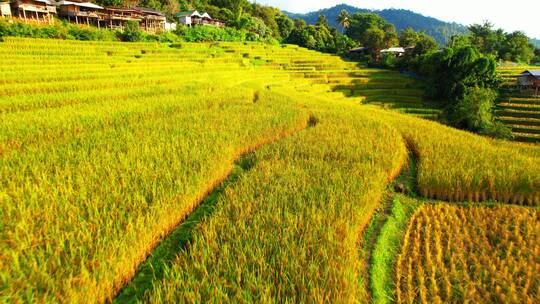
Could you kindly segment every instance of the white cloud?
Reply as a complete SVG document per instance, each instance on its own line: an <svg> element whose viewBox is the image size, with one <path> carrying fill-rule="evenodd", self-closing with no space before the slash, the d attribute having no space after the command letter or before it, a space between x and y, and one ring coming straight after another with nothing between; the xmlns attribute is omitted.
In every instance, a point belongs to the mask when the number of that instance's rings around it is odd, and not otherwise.
<svg viewBox="0 0 540 304"><path fill-rule="evenodd" d="M344 2L351 5L362 8L380 9L391 8L399 8L408 9L422 14L440 19L444 21L454 21L466 25L483 22L484 20L488 20L506 31L514 31L519 30L523 31L532 37L540 38L540 26L538 25L540 9L540 0L522 0L513 2L495 0L459 0L447 1L425 0L311 0L258 0L255 2L275 6L293 12L308 12L333 6Z"/></svg>

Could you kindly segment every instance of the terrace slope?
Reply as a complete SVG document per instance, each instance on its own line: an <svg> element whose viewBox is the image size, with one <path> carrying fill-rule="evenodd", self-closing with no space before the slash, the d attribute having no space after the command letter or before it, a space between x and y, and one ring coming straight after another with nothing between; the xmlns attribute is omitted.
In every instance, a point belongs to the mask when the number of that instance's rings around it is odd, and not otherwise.
<svg viewBox="0 0 540 304"><path fill-rule="evenodd" d="M156 300L199 297L203 300L211 296L210 284L216 284L221 299L272 300L295 294L299 301L366 300L366 282L356 283L366 277L359 265L362 256L356 249L362 232L378 204L387 182L398 172L407 155L406 144L419 155L419 188L426 196L456 200L467 198L474 200L496 199L508 203L540 205L540 153L539 147L491 140L445 127L434 122L382 109L376 105L360 106L362 102L382 104L406 113L410 103L418 107L417 116L430 118L438 113L423 111L423 94L418 84L398 73L360 67L336 57L292 46L229 43L185 44L173 46L154 44L86 42L7 38L1 43L0 74L0 220L2 301L99 302L112 299L158 242L190 213L207 193L228 174L238 156L263 144L293 135L255 152L254 168L226 191L214 217L204 224L192 250L172 268L190 266L189 279L178 283L175 272L155 290ZM196 293L196 283L221 252L215 244L244 248L223 258L205 292ZM247 281L230 283L232 266L240 252L245 252L245 268L240 269ZM256 268L261 260L282 270L278 279L268 270ZM281 248L286 239L291 241L278 260L265 248ZM250 286L265 288L259 298L250 298ZM183 294L174 292L177 283L194 292ZM275 232L276 223L281 225L283 240ZM299 222L311 225L297 231ZM299 133L309 122L313 127ZM258 269L265 275L256 279ZM234 298L228 291L234 286Z"/></svg>

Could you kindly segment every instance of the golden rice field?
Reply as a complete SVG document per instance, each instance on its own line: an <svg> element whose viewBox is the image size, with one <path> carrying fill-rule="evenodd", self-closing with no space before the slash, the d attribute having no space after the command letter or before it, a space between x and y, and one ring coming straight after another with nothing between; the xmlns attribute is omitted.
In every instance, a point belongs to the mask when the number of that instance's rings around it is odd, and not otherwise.
<svg viewBox="0 0 540 304"><path fill-rule="evenodd" d="M534 96L532 92L520 91L517 87L517 78L520 73L527 70L540 70L539 66L516 65L514 66L503 66L498 68L498 72L502 76L503 82L503 88L499 99L497 103L497 111L498 119L512 128L516 140L527 142L531 142L540 143L540 96Z"/></svg>
<svg viewBox="0 0 540 304"><path fill-rule="evenodd" d="M114 301L158 243L180 224L218 184L225 180L241 157L248 158L250 166L218 196L212 215L197 224L189 245L178 249L177 257L158 280L148 279L150 287L136 302L369 302L371 298L362 235L379 207L388 183L398 175L412 149L418 160L418 187L422 196L453 201L481 201L540 206L540 147L484 138L430 121L437 113L422 110L423 94L418 84L397 72L364 68L336 57L292 46L239 43L212 43L169 45L134 43L92 42L5 38L0 47L0 122L0 302L56 302L79 303ZM409 113L398 105L413 102L420 110Z"/></svg>
<svg viewBox="0 0 540 304"><path fill-rule="evenodd" d="M540 224L538 210L515 207L484 207L480 206L462 207L441 204L421 207L412 218L405 236L396 267L397 303L538 303L540 299Z"/></svg>

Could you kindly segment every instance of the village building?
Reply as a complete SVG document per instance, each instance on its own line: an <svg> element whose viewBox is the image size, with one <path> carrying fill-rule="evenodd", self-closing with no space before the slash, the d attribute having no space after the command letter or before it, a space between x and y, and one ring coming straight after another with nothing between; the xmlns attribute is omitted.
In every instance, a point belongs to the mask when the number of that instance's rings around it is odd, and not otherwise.
<svg viewBox="0 0 540 304"><path fill-rule="evenodd" d="M10 18L12 17L11 10L11 6L9 2L0 2L0 17L5 18Z"/></svg>
<svg viewBox="0 0 540 304"><path fill-rule="evenodd" d="M177 19L178 17L179 24L183 24L183 25L191 27L191 26L206 25L218 27L223 27L226 25L222 20L214 19L206 12L202 14L195 10L191 11L180 12L176 14Z"/></svg>
<svg viewBox="0 0 540 304"><path fill-rule="evenodd" d="M165 28L166 18L164 14L158 11L152 9L144 8L135 8L136 11L138 11L141 18L140 27L146 31L153 32L164 29Z"/></svg>
<svg viewBox="0 0 540 304"><path fill-rule="evenodd" d="M53 17L57 14L57 10L55 6L52 1L48 0L13 0L11 3L11 11L13 15L27 22L51 23L53 21Z"/></svg>
<svg viewBox="0 0 540 304"><path fill-rule="evenodd" d="M391 54L395 56L396 57L400 57L404 55L406 51L403 47L392 47L390 48L384 49L380 51L381 56L382 55L387 54Z"/></svg>
<svg viewBox="0 0 540 304"><path fill-rule="evenodd" d="M395 57L399 57L403 56L406 52L406 49L402 47L390 47L392 48L383 49L379 51L379 56L386 54L391 54L395 56ZM349 50L349 53L352 54L365 55L369 55L372 50L371 48L365 47L356 47Z"/></svg>
<svg viewBox="0 0 540 304"><path fill-rule="evenodd" d="M120 29L120 30L124 29L128 21L132 21L141 22L141 16L139 11L130 8L110 7L105 7L103 17L99 19L99 26L101 27L113 29Z"/></svg>
<svg viewBox="0 0 540 304"><path fill-rule="evenodd" d="M141 29L150 32L158 31L165 28L166 16L162 13L151 9L143 8L131 8L109 7L105 7L102 16L99 20L99 27L105 27L113 29L124 29L128 21L134 21L138 23Z"/></svg>
<svg viewBox="0 0 540 304"><path fill-rule="evenodd" d="M66 19L71 22L74 22L78 24L83 24L92 25L100 27L99 20L103 17L104 13L104 8L95 4L87 2L59 1L58 3L59 9L59 16Z"/></svg>
<svg viewBox="0 0 540 304"><path fill-rule="evenodd" d="M518 79L518 84L521 90L533 90L535 95L538 95L540 91L540 70L526 70L519 75L517 79Z"/></svg>

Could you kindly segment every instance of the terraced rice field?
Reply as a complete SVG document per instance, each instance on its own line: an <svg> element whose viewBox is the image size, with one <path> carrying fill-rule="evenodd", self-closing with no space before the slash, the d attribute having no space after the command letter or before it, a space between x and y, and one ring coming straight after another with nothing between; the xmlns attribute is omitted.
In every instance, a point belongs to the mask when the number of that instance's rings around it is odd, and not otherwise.
<svg viewBox="0 0 540 304"><path fill-rule="evenodd" d="M529 69L538 70L540 67L528 66L518 66L514 67L498 68L499 72L502 76L504 81L500 99L497 104L499 120L510 126L518 141L540 143L540 96L535 96L530 93L523 93L518 91L516 87L517 79L517 75L524 71Z"/></svg>
<svg viewBox="0 0 540 304"><path fill-rule="evenodd" d="M540 148L536 146L493 140L445 127L437 123L364 103L398 104L419 103L423 94L415 82L397 73L359 67L340 58L292 46L228 43L167 45L61 41L6 38L0 45L2 52L0 78L0 253L0 302L67 302L80 303L109 301L176 302L369 302L371 298L367 253L362 251L363 234L380 205L388 183L398 175L412 150L418 159L418 188L422 196L455 201L483 201L540 206ZM216 198L212 214L198 222L187 245L177 246L174 259L151 278L144 278L144 293L123 297L138 269L156 246L176 227L234 170L236 164L244 169ZM417 113L429 119L433 113Z"/></svg>

